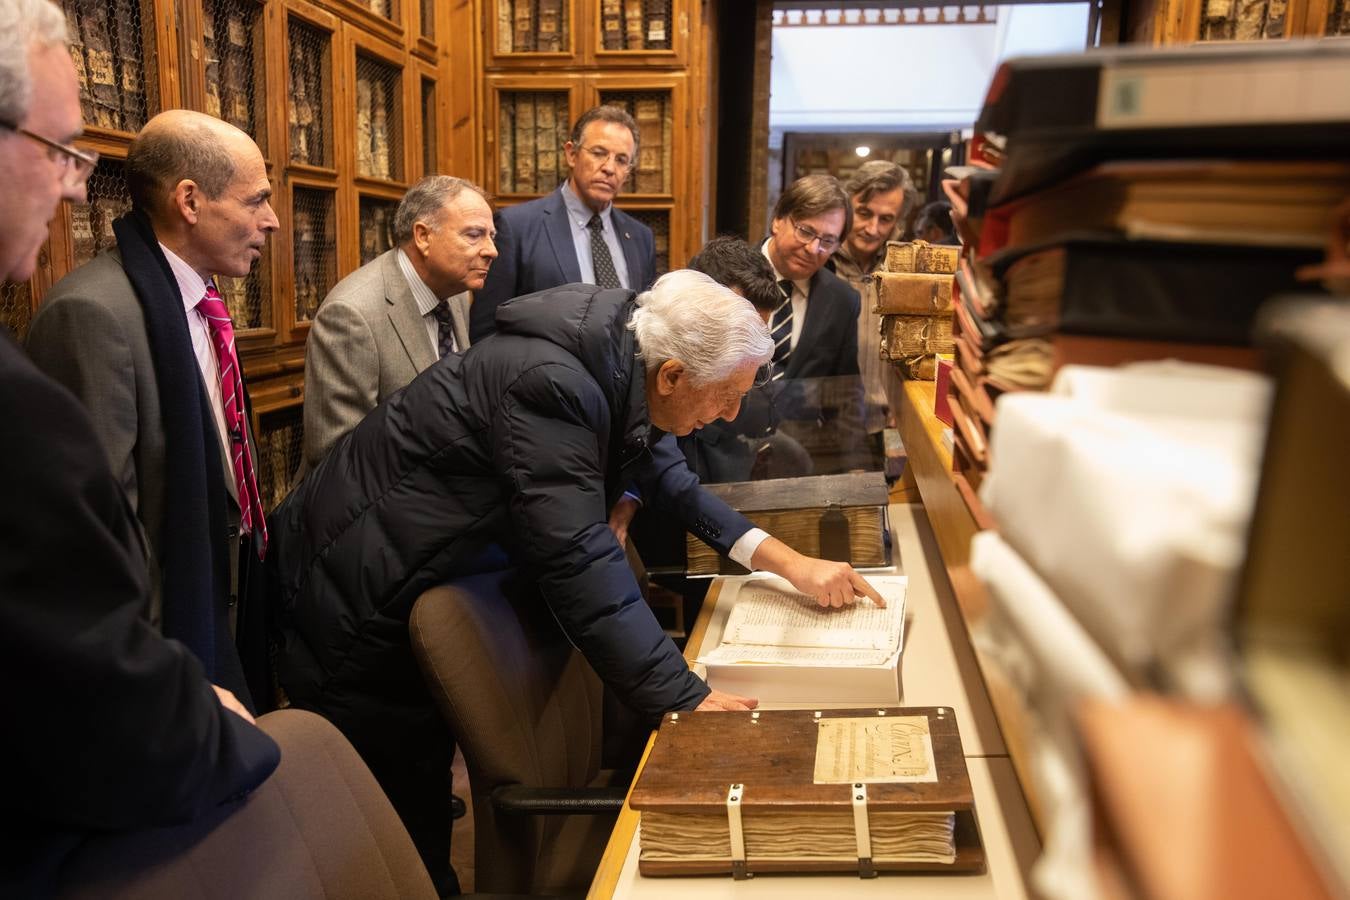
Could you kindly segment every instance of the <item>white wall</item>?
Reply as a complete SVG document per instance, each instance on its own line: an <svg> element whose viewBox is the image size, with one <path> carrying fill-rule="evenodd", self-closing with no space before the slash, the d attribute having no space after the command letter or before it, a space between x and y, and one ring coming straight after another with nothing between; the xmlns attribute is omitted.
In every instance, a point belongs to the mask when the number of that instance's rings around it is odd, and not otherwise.
<svg viewBox="0 0 1350 900"><path fill-rule="evenodd" d="M799 26L774 28L770 110L770 129L791 131L896 130L944 131L968 127L974 122L997 62L1011 55L1078 51L1086 45L1088 3L999 7L996 25Z"/></svg>

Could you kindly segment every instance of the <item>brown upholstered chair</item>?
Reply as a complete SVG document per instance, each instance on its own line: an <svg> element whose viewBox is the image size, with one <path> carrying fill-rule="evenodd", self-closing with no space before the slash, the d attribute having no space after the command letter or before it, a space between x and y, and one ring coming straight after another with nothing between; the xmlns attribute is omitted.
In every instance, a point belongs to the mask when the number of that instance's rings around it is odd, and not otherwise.
<svg viewBox="0 0 1350 900"><path fill-rule="evenodd" d="M436 900L435 890L406 830L368 769L338 730L316 714L285 709L259 718L258 723L281 747L281 762L274 774L238 806L232 806L187 825L116 834L86 841L63 867L59 898L163 900L270 900Z"/></svg>
<svg viewBox="0 0 1350 900"><path fill-rule="evenodd" d="M563 895L584 893L595 871L629 779L601 767L602 729L602 686L588 664L568 642L537 592L504 573L467 577L424 593L417 601L410 622L413 649L430 688L465 757L473 801L476 891Z"/></svg>

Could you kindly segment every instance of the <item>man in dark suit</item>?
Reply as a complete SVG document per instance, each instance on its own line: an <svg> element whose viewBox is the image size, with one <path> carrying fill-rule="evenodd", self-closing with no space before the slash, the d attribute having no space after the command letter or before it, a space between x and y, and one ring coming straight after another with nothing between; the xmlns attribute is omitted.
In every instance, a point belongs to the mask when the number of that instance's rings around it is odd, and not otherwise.
<svg viewBox="0 0 1350 900"><path fill-rule="evenodd" d="M762 247L785 298L771 316L770 325L776 344L774 360L777 375L789 378L858 375L856 327L861 304L858 292L823 266L851 228L852 210L848 198L838 180L828 175L808 175L793 183L777 200L770 233Z"/></svg>
<svg viewBox="0 0 1350 900"><path fill-rule="evenodd" d="M858 323L861 307L859 292L824 266L852 225L852 208L843 187L832 175L805 175L786 189L775 206L770 234L761 247L772 268L783 298L768 322L775 342L774 383L770 386L782 429L804 446L814 460L811 470L794 474L824 474L871 466L863 432L863 393L858 362Z"/></svg>
<svg viewBox="0 0 1350 900"><path fill-rule="evenodd" d="M149 542L152 590L149 619L167 636L179 639L198 656L211 680L265 710L270 695L262 559L267 539L253 462L256 457L229 314L213 280L215 275L246 276L279 223L269 204L271 190L261 152L244 132L202 113L174 109L153 117L129 148L126 170L133 211L113 224L118 244L55 284L32 324L27 346L36 364L82 400L113 470L131 499Z"/></svg>
<svg viewBox="0 0 1350 900"><path fill-rule="evenodd" d="M4 329L0 329L0 421L7 423L0 464L9 481L0 508L0 680L0 718L10 726L0 748L0 766L13 775L0 803L0 896L49 896L64 860L96 833L185 821L238 799L262 782L278 764L278 751L228 691L213 687L184 647L157 635L142 616L149 596L144 541L76 397L34 368ZM22 282L30 277L58 201L84 202L85 183L98 157L70 147L82 130L78 83L66 43L65 15L47 0L0 0L0 31L18 52L0 55L0 179L11 188L0 201L0 279Z"/></svg>
<svg viewBox="0 0 1350 900"><path fill-rule="evenodd" d="M476 292L470 315L470 338L475 342L494 332L497 306L515 297L571 283L592 283L604 288L624 288L641 293L656 280L654 238L649 228L612 205L636 162L640 139L637 124L625 110L610 105L591 108L576 121L564 150L571 172L564 184L550 195L499 212L497 224L499 254L481 291Z"/></svg>

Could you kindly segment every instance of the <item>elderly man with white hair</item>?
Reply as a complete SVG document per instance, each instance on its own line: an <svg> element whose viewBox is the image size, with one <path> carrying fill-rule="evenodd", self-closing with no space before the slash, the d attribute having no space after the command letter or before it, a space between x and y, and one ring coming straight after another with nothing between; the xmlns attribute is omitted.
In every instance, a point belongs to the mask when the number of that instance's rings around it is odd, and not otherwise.
<svg viewBox="0 0 1350 900"><path fill-rule="evenodd" d="M435 764L448 740L412 658L406 622L415 601L428 587L506 564L527 574L569 638L618 697L637 713L654 719L667 710L751 708L756 701L711 690L688 667L645 603L619 542L607 524L609 512L628 485L638 484L648 505L680 519L696 536L745 565L779 574L823 605L850 604L857 595L883 601L847 564L807 558L766 534L703 489L668 435L683 435L720 418L731 418L774 350L767 326L751 304L704 274L682 269L665 275L645 294L576 283L519 298L499 307L496 336L438 361L344 436L275 514L287 633L279 672L292 702L330 717L354 743L398 804L381 770L396 769L410 779L415 755Z"/></svg>

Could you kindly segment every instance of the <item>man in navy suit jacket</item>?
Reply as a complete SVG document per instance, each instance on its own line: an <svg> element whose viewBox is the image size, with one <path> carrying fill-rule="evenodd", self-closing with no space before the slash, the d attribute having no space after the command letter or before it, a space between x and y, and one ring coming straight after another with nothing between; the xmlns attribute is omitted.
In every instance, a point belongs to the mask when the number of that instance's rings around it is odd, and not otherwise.
<svg viewBox="0 0 1350 900"><path fill-rule="evenodd" d="M470 338L473 343L496 331L496 307L512 298L572 283L586 283L641 292L649 288L656 276L653 234L649 228L612 205L637 160L640 133L633 118L620 107L600 106L586 111L575 123L564 151L572 172L560 188L549 195L499 212L496 245L499 253L482 289L476 292L470 314Z"/></svg>
<svg viewBox="0 0 1350 900"><path fill-rule="evenodd" d="M857 346L857 324L861 303L858 291L823 266L851 228L852 208L838 180L828 175L808 175L795 182L782 194L775 208L770 235L762 247L786 300L770 319L775 339L789 342L775 351L776 369L788 378L858 375Z"/></svg>
<svg viewBox="0 0 1350 900"><path fill-rule="evenodd" d="M843 187L833 176L818 174L800 178L786 189L775 206L770 235L760 248L772 267L783 299L768 321L776 344L773 381L769 386L784 431L813 452L815 474L872 467L863 432L863 394L858 359L858 323L861 306L860 293L824 265L851 229L852 207Z"/></svg>

